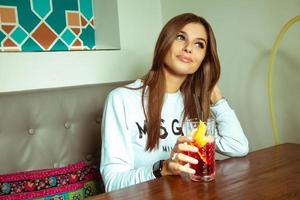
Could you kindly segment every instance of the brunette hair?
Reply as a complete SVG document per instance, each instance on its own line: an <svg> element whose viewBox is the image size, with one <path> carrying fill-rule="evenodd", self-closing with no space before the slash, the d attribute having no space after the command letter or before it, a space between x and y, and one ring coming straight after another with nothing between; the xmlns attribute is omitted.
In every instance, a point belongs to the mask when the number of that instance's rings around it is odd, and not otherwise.
<svg viewBox="0 0 300 200"><path fill-rule="evenodd" d="M142 95L142 103L146 120L147 134L148 138L147 139L146 150L151 151L158 147L160 135L161 117L161 113L165 92L165 78L163 72L164 59L173 42L176 38L179 32L186 24L193 23L198 23L204 25L208 37L206 53L205 57L197 71L193 74L188 75L186 79L181 86L180 89L183 95L184 103L184 111L183 120L187 118L197 118L196 107L194 97L196 95L200 104L203 115L203 120L205 121L209 118L210 112L210 99L212 91L218 80L220 75L220 65L217 53L217 49L215 37L212 29L209 23L203 18L191 13L184 13L173 18L164 26L160 34L156 43L151 69L143 78ZM145 97L148 98L147 109L145 112L144 101Z"/></svg>

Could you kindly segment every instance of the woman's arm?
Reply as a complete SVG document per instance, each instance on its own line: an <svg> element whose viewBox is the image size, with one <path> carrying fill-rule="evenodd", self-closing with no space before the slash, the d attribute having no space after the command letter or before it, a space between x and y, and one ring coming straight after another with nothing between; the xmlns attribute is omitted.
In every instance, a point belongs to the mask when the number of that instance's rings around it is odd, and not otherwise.
<svg viewBox="0 0 300 200"><path fill-rule="evenodd" d="M212 112L215 117L217 126L216 143L216 150L220 153L230 156L243 156L247 154L249 150L249 146L248 141L245 135L238 119L234 111L230 107L228 103L222 96L220 89L216 86L213 91L211 100L214 105L210 107Z"/></svg>
<svg viewBox="0 0 300 200"><path fill-rule="evenodd" d="M126 122L125 108L124 101L117 89L109 94L106 100L103 116L101 132L102 132L102 138L101 159L100 170L105 186L106 193L107 192L111 191L153 179L155 178L152 171L152 166L148 166L135 169L134 166L134 153L132 149L131 138Z"/></svg>

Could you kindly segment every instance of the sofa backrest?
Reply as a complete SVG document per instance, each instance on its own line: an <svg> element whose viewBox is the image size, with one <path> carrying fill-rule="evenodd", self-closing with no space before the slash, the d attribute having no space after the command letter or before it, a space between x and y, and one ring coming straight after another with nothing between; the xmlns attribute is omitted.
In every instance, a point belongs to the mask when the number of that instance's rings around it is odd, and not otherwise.
<svg viewBox="0 0 300 200"><path fill-rule="evenodd" d="M119 83L92 85L61 88L9 93L0 93L0 174L39 169L62 167L82 160L89 164L99 164L100 156L100 148L101 140L100 136L101 118L104 101L108 92L115 88L127 84L124 82Z"/></svg>

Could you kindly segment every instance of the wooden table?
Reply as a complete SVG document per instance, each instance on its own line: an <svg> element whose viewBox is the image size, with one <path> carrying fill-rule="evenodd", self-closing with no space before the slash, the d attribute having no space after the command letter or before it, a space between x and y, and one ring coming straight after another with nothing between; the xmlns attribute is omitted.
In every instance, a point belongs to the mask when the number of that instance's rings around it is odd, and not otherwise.
<svg viewBox="0 0 300 200"><path fill-rule="evenodd" d="M300 199L300 144L282 144L250 153L246 157L240 158L231 158L217 162L217 177L215 181L207 183L190 181L188 177L176 176L167 176L116 191L95 196L90 200L114 199L149 199L153 200L164 199L181 199L185 200L200 199L224 199L228 200L232 199L243 200L247 199L251 200L270 199Z"/></svg>

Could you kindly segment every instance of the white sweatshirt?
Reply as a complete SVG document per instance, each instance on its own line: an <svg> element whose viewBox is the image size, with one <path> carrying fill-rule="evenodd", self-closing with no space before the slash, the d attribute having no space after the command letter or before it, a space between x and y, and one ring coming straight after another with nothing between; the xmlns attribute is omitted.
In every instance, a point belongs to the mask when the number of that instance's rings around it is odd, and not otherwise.
<svg viewBox="0 0 300 200"><path fill-rule="evenodd" d="M125 88L116 88L107 97L103 113L102 130L102 141L100 170L105 186L106 192L115 190L132 185L150 180L155 179L152 171L152 167L155 162L168 159L171 151L175 144L180 133L180 124L182 120L183 106L183 98L180 91L173 93L166 93L161 114L162 121L161 136L159 143L159 148L150 152L145 150L147 139L147 135L144 126L145 117L143 111L141 101L141 90L133 90ZM234 112L229 106L226 100L222 99L215 106L211 108L216 120L218 132L216 135L216 151L229 156L245 156L248 152L248 141L244 134L239 122ZM136 88L142 85L141 80L137 79L134 83L129 84L127 87Z"/></svg>

